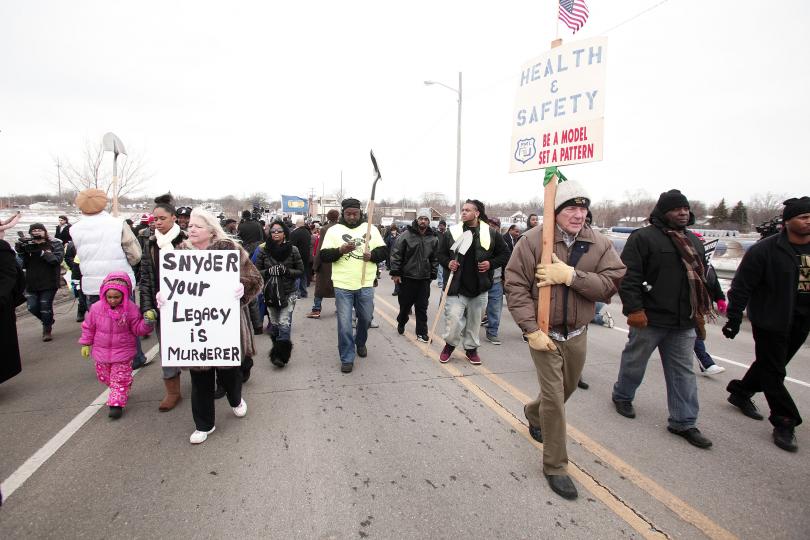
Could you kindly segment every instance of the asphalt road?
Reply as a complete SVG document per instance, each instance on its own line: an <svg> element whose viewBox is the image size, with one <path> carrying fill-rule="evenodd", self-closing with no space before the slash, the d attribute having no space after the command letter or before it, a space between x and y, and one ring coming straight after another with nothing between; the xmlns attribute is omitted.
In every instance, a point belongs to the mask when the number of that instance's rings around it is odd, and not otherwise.
<svg viewBox="0 0 810 540"><path fill-rule="evenodd" d="M217 429L202 446L190 446L191 420L188 374L182 375L184 399L176 410L162 414L156 410L163 391L157 362L136 373L130 403L121 421L110 421L102 404L91 405L105 388L96 381L92 363L80 357L73 305L61 305L52 343L41 343L38 321L26 316L18 322L24 373L0 386L0 476L7 499L0 511L0 538L664 538L807 538L810 522L807 506L810 478L810 438L804 425L797 429L800 451L792 455L772 445L769 424L748 419L726 403L725 384L745 371L731 362L750 364L754 344L747 328L732 342L721 337L720 326L709 327L708 349L728 371L713 378L697 376L701 407L699 427L714 443L712 450L699 450L666 431L666 400L661 366L655 354L635 402L638 417L632 421L616 414L609 398L627 331L618 304L611 305L618 328L589 327L589 353L583 377L592 388L575 392L568 405L569 453L581 498L570 503L552 493L542 475L539 446L528 437L521 405L538 391L531 359L505 306L499 347L482 341L482 367L472 367L458 352L447 366L437 362L440 343L427 352L415 342L412 321L404 337L394 329L397 300L385 273L374 304L380 328L370 330L368 359L358 359L353 374L339 374L333 301L325 299L322 319L306 320L312 298L299 300L294 317L292 362L281 371L268 363L269 338L261 336L253 376L244 389L249 414L236 419L224 399L217 402ZM801 411L810 412L810 349L806 344L789 367L789 387ZM438 288L431 288L431 320L438 303ZM157 343L153 337L143 343L147 351ZM70 435L85 413L89 419ZM765 399L758 395L756 403L766 411Z"/></svg>

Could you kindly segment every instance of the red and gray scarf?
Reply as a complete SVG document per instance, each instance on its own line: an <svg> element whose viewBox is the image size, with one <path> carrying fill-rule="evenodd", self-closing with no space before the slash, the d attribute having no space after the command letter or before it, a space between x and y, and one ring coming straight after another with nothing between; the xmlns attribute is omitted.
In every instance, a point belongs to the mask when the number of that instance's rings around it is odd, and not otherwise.
<svg viewBox="0 0 810 540"><path fill-rule="evenodd" d="M663 231L669 236L679 253L686 271L690 292L691 316L698 324L701 331L706 319L713 320L717 317L712 308L712 301L706 286L705 275L705 270L702 257L698 255L692 243L683 230L675 230L664 226Z"/></svg>

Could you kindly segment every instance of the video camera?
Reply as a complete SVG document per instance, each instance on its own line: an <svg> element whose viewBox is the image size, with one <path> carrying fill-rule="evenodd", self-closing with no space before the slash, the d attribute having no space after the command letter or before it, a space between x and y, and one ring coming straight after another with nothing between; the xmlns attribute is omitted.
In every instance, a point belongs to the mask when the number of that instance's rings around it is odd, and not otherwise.
<svg viewBox="0 0 810 540"><path fill-rule="evenodd" d="M782 216L776 216L755 227L756 232L760 234L760 239L764 239L780 232L783 225Z"/></svg>
<svg viewBox="0 0 810 540"><path fill-rule="evenodd" d="M31 237L20 236L15 246L16 251L21 254L29 254L36 253L43 250L45 246L45 242L37 242L35 238Z"/></svg>

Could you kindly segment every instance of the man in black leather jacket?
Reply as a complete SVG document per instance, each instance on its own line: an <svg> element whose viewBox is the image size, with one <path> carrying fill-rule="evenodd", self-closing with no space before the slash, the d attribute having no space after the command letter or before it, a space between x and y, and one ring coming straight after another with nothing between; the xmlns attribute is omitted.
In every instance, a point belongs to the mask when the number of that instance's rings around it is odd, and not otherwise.
<svg viewBox="0 0 810 540"><path fill-rule="evenodd" d="M428 343L427 310L429 299L431 281L436 278L438 265L437 256L438 238L430 226L429 216L425 214L419 216L397 239L390 256L391 263L390 274L395 283L399 285L398 297L400 309L397 319L398 325L397 329L399 334L403 334L408 321L411 308L415 305L416 330L417 340Z"/></svg>

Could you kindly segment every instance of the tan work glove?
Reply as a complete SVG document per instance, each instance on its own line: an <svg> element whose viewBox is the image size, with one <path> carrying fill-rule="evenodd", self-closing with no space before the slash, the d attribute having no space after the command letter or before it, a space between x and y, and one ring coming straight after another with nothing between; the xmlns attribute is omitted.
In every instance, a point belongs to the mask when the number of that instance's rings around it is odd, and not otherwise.
<svg viewBox="0 0 810 540"><path fill-rule="evenodd" d="M541 330L539 329L525 336L528 341L529 346L533 349L539 351L553 351L557 349L556 346L549 336Z"/></svg>
<svg viewBox="0 0 810 540"><path fill-rule="evenodd" d="M574 268L561 261L555 254L552 254L552 264L537 264L535 276L538 281L538 287L548 286L552 285L563 284L570 286L574 278L575 272Z"/></svg>

